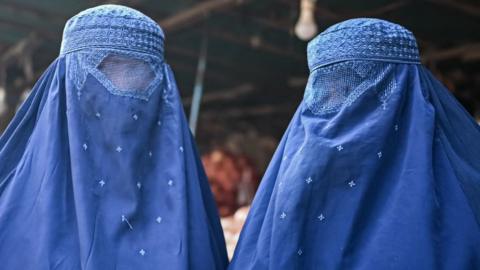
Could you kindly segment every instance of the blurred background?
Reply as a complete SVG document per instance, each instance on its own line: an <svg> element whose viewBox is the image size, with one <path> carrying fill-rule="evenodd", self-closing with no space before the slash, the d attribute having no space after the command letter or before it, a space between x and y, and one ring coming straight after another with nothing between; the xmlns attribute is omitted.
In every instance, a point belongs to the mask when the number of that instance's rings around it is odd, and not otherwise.
<svg viewBox="0 0 480 270"><path fill-rule="evenodd" d="M166 33L166 59L175 72L190 125L195 134L209 179L218 204L230 252L232 252L241 227L261 177L289 121L302 98L308 75L306 59L306 45L309 40L332 24L354 17L376 17L396 22L410 29L417 37L423 62L452 92L470 113L480 122L480 1L474 0L245 0L135 0L113 1L89 0L0 0L0 133L5 129L19 105L27 97L32 86L49 64L58 56L63 27L67 19L84 9L101 4L110 3L126 5L139 10L157 21Z"/></svg>

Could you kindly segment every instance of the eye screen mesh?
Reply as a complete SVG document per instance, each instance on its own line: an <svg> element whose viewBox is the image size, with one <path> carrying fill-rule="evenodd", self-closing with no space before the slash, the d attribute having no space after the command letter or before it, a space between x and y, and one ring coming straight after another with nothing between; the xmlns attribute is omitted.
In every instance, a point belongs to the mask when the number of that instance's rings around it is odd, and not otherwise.
<svg viewBox="0 0 480 270"><path fill-rule="evenodd" d="M376 93L380 103L385 104L388 98L394 91L396 87L394 73L394 66L391 64L380 63L371 61L348 61L322 67L311 72L307 85L305 93L304 100L310 111L318 115L336 112L340 111L344 107L349 106L359 98L364 93L370 90Z"/></svg>
<svg viewBox="0 0 480 270"><path fill-rule="evenodd" d="M98 66L98 70L102 72L119 91L145 91L153 80L155 75L151 65L143 60L122 55L107 55Z"/></svg>

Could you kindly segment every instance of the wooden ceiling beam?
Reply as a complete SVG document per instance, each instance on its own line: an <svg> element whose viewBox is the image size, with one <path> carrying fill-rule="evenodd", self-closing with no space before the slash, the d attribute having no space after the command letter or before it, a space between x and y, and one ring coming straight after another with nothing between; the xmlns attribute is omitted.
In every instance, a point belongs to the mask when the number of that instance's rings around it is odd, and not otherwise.
<svg viewBox="0 0 480 270"><path fill-rule="evenodd" d="M4 10L10 10L15 12L24 13L30 17L38 19L45 20L45 18L56 23L63 24L68 19L67 15L41 9L39 9L27 4L23 4L17 1L7 1L3 0L5 1L0 2L0 8Z"/></svg>
<svg viewBox="0 0 480 270"><path fill-rule="evenodd" d="M249 78L251 79L258 75L258 72L251 70L249 66L245 64L241 65L228 59L228 58L215 55L215 52L209 53L207 61L207 71L212 70L222 70L222 74L235 74L235 77L244 79ZM169 58L168 55L171 54L173 59L175 59L175 56L180 56L185 57L191 59L192 63L196 63L198 59L199 55L197 51L192 50L178 47L179 46L172 46L167 52L167 62Z"/></svg>
<svg viewBox="0 0 480 270"><path fill-rule="evenodd" d="M264 40L258 39L258 40L254 37L250 37L250 38L237 35L233 33L220 31L216 30L209 30L208 35L214 38L217 38L228 42L258 50L264 51L272 54L281 55L285 57L289 57L294 60L299 61L305 61L305 56L297 53L288 49L279 47L273 44L268 43Z"/></svg>
<svg viewBox="0 0 480 270"><path fill-rule="evenodd" d="M208 0L199 3L188 9L178 12L174 15L160 21L159 23L163 30L167 32L173 32L187 26L202 20L207 17L210 13L234 8L246 4L250 0Z"/></svg>
<svg viewBox="0 0 480 270"><path fill-rule="evenodd" d="M373 17L397 10L409 4L413 0L399 0L377 8L364 11L334 11L324 5L321 5L317 0L316 7L316 17L324 20L335 21L339 21L355 17ZM282 3L287 5L293 8L299 8L299 1L282 0Z"/></svg>
<svg viewBox="0 0 480 270"><path fill-rule="evenodd" d="M225 14L229 18L233 18L237 21L235 22L240 24L246 21L253 22L262 26L272 29L286 32L290 32L291 28L293 28L293 23L288 20L281 20L272 18L268 16L264 16L259 14L246 14L240 13L230 10L226 11L223 11L220 13Z"/></svg>

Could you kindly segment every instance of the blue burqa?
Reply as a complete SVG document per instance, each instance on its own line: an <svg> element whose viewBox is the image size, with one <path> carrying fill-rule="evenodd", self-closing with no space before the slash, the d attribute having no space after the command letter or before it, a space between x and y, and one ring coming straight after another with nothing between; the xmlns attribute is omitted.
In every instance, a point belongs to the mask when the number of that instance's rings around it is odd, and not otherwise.
<svg viewBox="0 0 480 270"><path fill-rule="evenodd" d="M304 98L293 118L268 168L254 201L230 267L231 270L293 269L432 270L461 270L480 269L480 129L458 102L420 63L416 42L413 34L399 25L376 19L353 19L332 26L309 43L307 51L310 74Z"/></svg>
<svg viewBox="0 0 480 270"><path fill-rule="evenodd" d="M198 269L213 270L226 268L227 260L222 230L209 186L187 125L173 74L163 57L164 34L156 23L141 13L122 6L106 5L84 11L69 20L65 28L60 56L54 61L35 85L32 92L0 139L0 270L67 270Z"/></svg>

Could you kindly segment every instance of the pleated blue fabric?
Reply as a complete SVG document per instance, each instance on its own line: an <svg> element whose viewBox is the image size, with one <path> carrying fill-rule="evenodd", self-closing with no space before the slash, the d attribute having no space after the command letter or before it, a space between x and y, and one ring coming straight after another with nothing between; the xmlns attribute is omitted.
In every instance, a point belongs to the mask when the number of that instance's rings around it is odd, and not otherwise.
<svg viewBox="0 0 480 270"><path fill-rule="evenodd" d="M262 181L253 203L229 269L233 270L290 269L390 269L394 270L415 269L480 269L480 128L455 99L420 63L417 46L413 34L401 26L378 19L352 19L332 26L309 43L307 51L310 75L304 98L287 129Z"/></svg>
<svg viewBox="0 0 480 270"><path fill-rule="evenodd" d="M186 269L225 269L228 263L223 235L214 201L185 118L182 105L172 71L163 58L164 33L155 22L138 11L117 5L104 5L84 11L70 19L66 25L60 54L35 85L32 92L0 139L0 268L11 270L33 270Z"/></svg>

